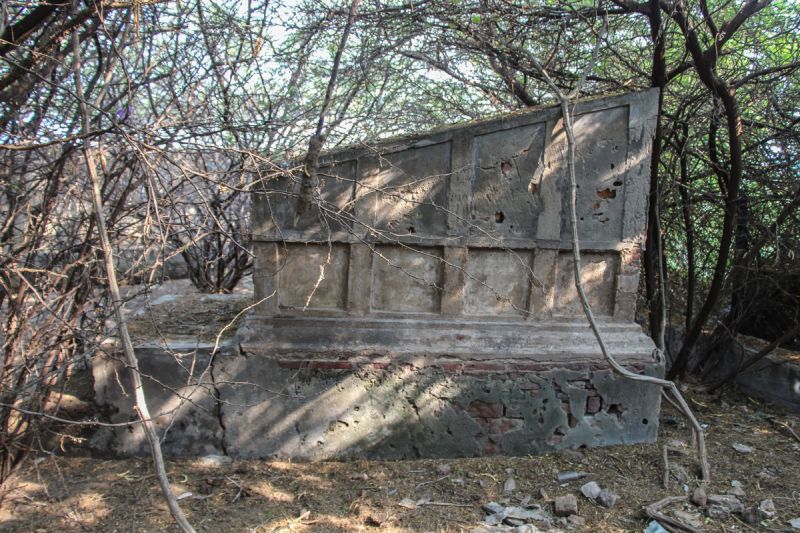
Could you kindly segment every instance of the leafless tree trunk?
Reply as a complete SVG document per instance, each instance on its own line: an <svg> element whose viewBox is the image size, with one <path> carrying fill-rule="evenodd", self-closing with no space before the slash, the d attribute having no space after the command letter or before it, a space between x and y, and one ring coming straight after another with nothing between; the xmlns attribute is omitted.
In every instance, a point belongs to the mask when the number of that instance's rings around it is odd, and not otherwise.
<svg viewBox="0 0 800 533"><path fill-rule="evenodd" d="M569 100L577 95L586 77L594 66L597 52L596 48L595 56L579 78L579 83L568 95L558 88L538 61L531 57L532 62L560 101L562 116L568 143L568 177L570 193L569 213L573 259L574 282L582 308L597 341L603 356L615 372L624 378L633 381L648 383L660 386L671 393L684 416L689 420L696 440L702 479L706 482L710 481L710 466L708 461L703 429L675 384L671 381L632 372L620 365L608 350L585 292L582 277L580 242L578 231L577 202L577 182L575 170L575 152L576 146ZM599 38L597 44L599 48Z"/></svg>

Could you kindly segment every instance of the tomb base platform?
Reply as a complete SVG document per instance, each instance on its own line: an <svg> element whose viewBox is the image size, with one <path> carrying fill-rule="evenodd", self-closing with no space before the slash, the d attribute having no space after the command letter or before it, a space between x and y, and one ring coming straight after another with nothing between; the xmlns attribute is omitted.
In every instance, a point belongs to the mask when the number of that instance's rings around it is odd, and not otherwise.
<svg viewBox="0 0 800 533"><path fill-rule="evenodd" d="M159 430L165 433L163 444L166 455L193 456L215 453L239 457L308 460L365 458L388 459L540 454L562 449L651 442L657 437L660 388L617 377L600 354L590 329L580 321L537 322L524 329L517 323L403 323L375 320L273 318L266 320L252 317L235 337L216 347L176 339L137 345L145 387ZM619 362L635 372L663 377L663 359L637 325L601 322L603 336ZM110 422L135 420L126 371L110 346L110 356L95 359L94 369L99 401L111 414ZM147 442L138 424L103 429L94 438L94 448L117 455L147 455ZM371 341L396 346L392 353L371 351Z"/></svg>
<svg viewBox="0 0 800 533"><path fill-rule="evenodd" d="M271 457L309 460L363 458L385 459L539 454L562 449L655 441L657 435L660 391L656 386L631 382L616 375L599 353L593 334L584 321L537 322L524 329L517 324L422 321L275 318L267 319L252 318L243 330L240 356L222 359L218 376L232 384L219 383L227 453L248 457ZM607 322L601 325L604 338L620 363L633 371L661 377L665 369L659 353L637 325ZM377 347L396 346L391 353L371 351ZM259 387L246 386L245 382L257 383Z"/></svg>

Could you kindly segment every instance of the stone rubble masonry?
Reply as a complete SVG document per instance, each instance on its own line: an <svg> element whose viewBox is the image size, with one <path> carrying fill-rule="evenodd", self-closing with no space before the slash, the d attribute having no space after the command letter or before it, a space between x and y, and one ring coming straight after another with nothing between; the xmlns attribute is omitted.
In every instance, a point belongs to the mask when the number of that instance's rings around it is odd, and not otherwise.
<svg viewBox="0 0 800 533"><path fill-rule="evenodd" d="M296 217L294 207L299 181L288 176L264 184L252 195L255 307L234 338L213 355L211 345L187 349L188 339L175 339L170 350L148 344L137 348L154 411L169 411L156 421L167 431L163 446L172 455L219 453L245 457L274 457L298 459L439 457L532 454L567 448L654 441L661 398L658 388L617 378L602 357L583 316L573 283L566 172L566 142L558 108L545 108L323 155L319 175L319 205ZM580 102L575 107L579 223L586 290L611 352L630 370L663 376L663 360L633 320L646 215L650 150L658 93L653 91ZM112 421L133 420L119 361L98 355L94 369L99 402L106 404ZM145 453L146 443L136 427L103 429L95 437L95 446L121 454Z"/></svg>

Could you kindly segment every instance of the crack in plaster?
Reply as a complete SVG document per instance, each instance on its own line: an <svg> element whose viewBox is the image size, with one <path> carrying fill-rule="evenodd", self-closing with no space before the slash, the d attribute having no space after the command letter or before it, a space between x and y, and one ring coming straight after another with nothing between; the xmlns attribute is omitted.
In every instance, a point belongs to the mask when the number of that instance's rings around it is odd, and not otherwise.
<svg viewBox="0 0 800 533"><path fill-rule="evenodd" d="M223 403L215 374L216 372L216 354L212 354L209 366L210 370L211 386L213 390L214 406L215 413L221 432L219 445L223 455L229 455L226 444L227 431L223 411Z"/></svg>

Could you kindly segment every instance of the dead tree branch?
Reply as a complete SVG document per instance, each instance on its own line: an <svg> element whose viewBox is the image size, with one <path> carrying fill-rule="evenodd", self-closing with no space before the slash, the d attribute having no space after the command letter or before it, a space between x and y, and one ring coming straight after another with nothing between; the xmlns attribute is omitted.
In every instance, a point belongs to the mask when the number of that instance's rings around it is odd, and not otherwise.
<svg viewBox="0 0 800 533"><path fill-rule="evenodd" d="M697 436L697 446L702 478L707 483L710 479L710 471L704 437L702 428L674 382L647 375L636 374L620 365L608 350L589 302L584 290L581 269L581 257L577 218L577 184L575 166L575 156L576 142L572 122L572 113L570 109L570 99L579 93L582 84L596 62L599 47L596 46L593 58L580 77L580 83L568 94L562 92L536 58L530 57L534 66L560 101L564 127L568 143L568 174L570 195L569 212L573 256L574 282L583 310L599 346L604 358L614 370L623 377L630 380L658 385L669 391L678 403L682 412L690 422Z"/></svg>
<svg viewBox="0 0 800 533"><path fill-rule="evenodd" d="M331 74L326 89L315 132L309 142L309 147L303 162L303 173L300 192L296 207L296 221L308 208L312 202L314 192L317 188L318 184L317 172L319 156L325 141L325 118L328 112L336 85L341 60L361 0L352 0L346 24L334 58Z"/></svg>
<svg viewBox="0 0 800 533"><path fill-rule="evenodd" d="M91 184L93 215L100 239L107 277L109 290L119 333L134 390L135 408L140 418L150 446L151 452L159 483L173 518L184 533L194 533L194 529L186 518L178 504L169 482L159 439L150 415L137 360L122 309L123 303L118 285L112 247L108 232L104 213L101 186L96 166L96 162L87 141L83 141L83 153ZM90 131L90 118L88 108L84 99L84 93L81 78L81 55L79 35L73 32L73 71L81 116L83 134L88 135Z"/></svg>

